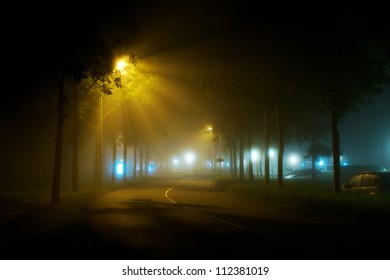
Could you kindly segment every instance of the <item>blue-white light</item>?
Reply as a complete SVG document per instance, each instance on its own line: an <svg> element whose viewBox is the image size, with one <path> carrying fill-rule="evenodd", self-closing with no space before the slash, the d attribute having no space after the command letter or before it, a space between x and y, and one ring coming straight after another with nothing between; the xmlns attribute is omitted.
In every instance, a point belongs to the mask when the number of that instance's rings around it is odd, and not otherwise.
<svg viewBox="0 0 390 280"><path fill-rule="evenodd" d="M151 174L155 173L155 165L154 164L150 164L148 167L148 173Z"/></svg>
<svg viewBox="0 0 390 280"><path fill-rule="evenodd" d="M124 166L123 162L119 162L118 164L117 162L116 169L116 174L121 175L123 175L124 170Z"/></svg>

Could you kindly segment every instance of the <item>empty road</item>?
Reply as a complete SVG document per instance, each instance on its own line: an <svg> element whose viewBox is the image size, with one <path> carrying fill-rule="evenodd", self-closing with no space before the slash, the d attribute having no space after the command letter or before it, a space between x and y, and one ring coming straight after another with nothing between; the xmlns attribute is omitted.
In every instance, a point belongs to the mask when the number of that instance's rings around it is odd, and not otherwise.
<svg viewBox="0 0 390 280"><path fill-rule="evenodd" d="M386 233L373 229L367 230L341 222L304 215L237 198L225 192L223 188L216 186L214 181L197 179L156 179L145 183L105 193L91 200L87 209L89 222L101 246L101 255L96 255L98 259L205 259L274 259L278 260L289 259L388 259L389 255L382 244L388 238Z"/></svg>

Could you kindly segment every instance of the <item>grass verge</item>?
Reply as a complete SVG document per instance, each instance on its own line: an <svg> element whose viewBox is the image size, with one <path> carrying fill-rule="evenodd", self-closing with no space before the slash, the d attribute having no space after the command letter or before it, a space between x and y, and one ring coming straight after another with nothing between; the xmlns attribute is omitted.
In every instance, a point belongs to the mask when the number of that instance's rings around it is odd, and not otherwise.
<svg viewBox="0 0 390 280"><path fill-rule="evenodd" d="M330 182L317 182L305 181L285 182L282 188L278 188L275 182L271 182L271 185L267 187L260 181L252 183L247 182L225 181L224 184L227 192L233 195L259 202L271 206L287 209L307 214L350 222L363 225L390 228L390 197L386 196L371 196L347 193L335 194Z"/></svg>
<svg viewBox="0 0 390 280"><path fill-rule="evenodd" d="M27 259L81 259L90 258L97 249L96 247L94 234L89 226L86 214L86 206L89 200L96 195L108 190L102 189L86 189L76 193L63 195L61 201L56 204L47 204L30 211L20 216L11 222L4 225L0 228L0 240L3 258L8 259Z"/></svg>

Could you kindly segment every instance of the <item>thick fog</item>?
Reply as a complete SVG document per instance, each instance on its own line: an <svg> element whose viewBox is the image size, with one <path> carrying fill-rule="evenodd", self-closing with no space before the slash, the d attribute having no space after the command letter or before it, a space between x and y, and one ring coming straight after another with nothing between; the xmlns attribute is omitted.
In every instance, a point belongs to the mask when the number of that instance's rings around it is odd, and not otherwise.
<svg viewBox="0 0 390 280"><path fill-rule="evenodd" d="M208 117L207 111L220 109L221 98L217 96L209 102L205 102L206 93L188 83L188 77L195 73L205 75L219 71L234 72L236 66L248 71L244 65L252 66L252 54L260 61L258 52L247 54L245 50L252 51L259 47L266 49L264 42L256 38L252 47L247 49L247 43L260 34L264 38L273 38L275 30L284 34L283 28L289 26L290 21L297 20L297 26L311 26L302 19L298 20L288 10L272 14L265 9L260 13L262 20L258 22L259 12L253 11L237 14L234 8L244 8L243 4L231 3L223 9L219 1L181 2L168 4L164 1L137 1L137 9L127 11L123 9L113 26L127 28L130 21L136 28L134 44L128 52L136 52L139 59L151 66L153 70L164 78L158 96L150 107L138 106L127 108L123 106L109 114L103 121L103 181L108 184L112 182L112 172L115 168L113 161L122 161L124 156L123 143L118 142L116 157L114 159L112 142L108 137L130 120L142 128L149 141L145 157L150 161L150 172L157 175L166 175L176 170L178 175L209 172L211 161L219 157L225 158L224 167L228 170L229 151L224 148L227 140ZM35 51L23 56L19 55L20 51L14 51L18 62L28 61L23 69L14 66L10 79L6 81L9 86L6 92L8 98L3 100L1 116L1 184L3 188L17 189L22 188L39 188L43 190L50 190L53 178L53 172L57 115L56 94L52 87L47 93L34 95L35 77L39 76L40 58L45 52L39 48L52 49L51 54L56 52L56 45L50 41L51 29L37 39L45 39L44 43L34 45ZM371 102L346 115L340 127L342 164L375 164L390 168L390 91L387 87L383 93L373 97ZM88 121L81 123L79 159L80 186L90 186L95 184L96 147L98 115L91 110ZM72 115L67 111L65 122L61 181L63 190L71 190L72 160ZM308 145L286 139L285 162L291 154L297 156L297 163L302 162ZM253 148L261 152L263 145L261 130L262 118L260 112L258 117L252 121L257 129L253 136ZM28 32L19 32L17 37L14 33L10 42L26 45L25 41L17 38L29 35L28 40L33 42L32 33L28 28ZM227 58L223 67L214 69L210 59L222 53ZM109 96L104 99L104 111L108 112L115 107L115 97ZM133 166L130 162L125 168L130 179L133 173ZM129 144L127 154L129 162L132 158L133 146ZM277 170L275 157L271 162L271 173ZM274 134L271 144L271 149L276 149L277 142ZM222 112L217 119L221 122L229 117ZM270 22L277 22L274 29L267 29ZM318 15L313 13L306 20L316 19ZM214 133L205 133L209 127L214 127ZM256 159L260 168L262 157ZM110 29L112 37L118 33ZM330 146L331 134L327 137ZM92 13L87 19L94 18ZM328 18L325 13L321 18Z"/></svg>
<svg viewBox="0 0 390 280"><path fill-rule="evenodd" d="M390 170L390 112L389 108L390 104L390 91L387 87L383 92L384 93L374 97L372 101L355 112L349 112L340 128L341 140L342 146L341 148L349 164L372 164L381 165Z"/></svg>

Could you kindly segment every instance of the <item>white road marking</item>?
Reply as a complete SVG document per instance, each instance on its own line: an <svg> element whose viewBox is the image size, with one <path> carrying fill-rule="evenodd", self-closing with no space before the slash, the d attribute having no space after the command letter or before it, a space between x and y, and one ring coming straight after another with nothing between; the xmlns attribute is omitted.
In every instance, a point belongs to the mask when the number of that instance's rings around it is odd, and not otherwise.
<svg viewBox="0 0 390 280"><path fill-rule="evenodd" d="M223 219L221 219L212 215L204 213L200 211L190 207L181 205L180 203L176 201L169 197L168 193L176 187L183 183L185 180L183 179L178 183L171 187L165 191L165 196L168 200L177 205L181 206L181 207L193 212L200 214L214 220L233 226L240 229L245 229L245 227L231 222ZM314 249L314 248L307 247L284 239L279 238L275 236L271 235L258 231L256 231L256 234L263 236L270 239L276 240L280 242L288 244L291 246L299 247L307 250L316 252L324 255L328 255L328 254L322 251Z"/></svg>
<svg viewBox="0 0 390 280"><path fill-rule="evenodd" d="M183 206L178 202L174 200L169 197L168 193L173 189L184 182L185 181L184 179L178 183L167 190L165 192L165 197L173 203L182 207L188 210L205 216L211 219L217 220L217 221L231 225L238 228L243 228L243 226L227 221L219 218L212 215L206 214L193 208L187 206Z"/></svg>

